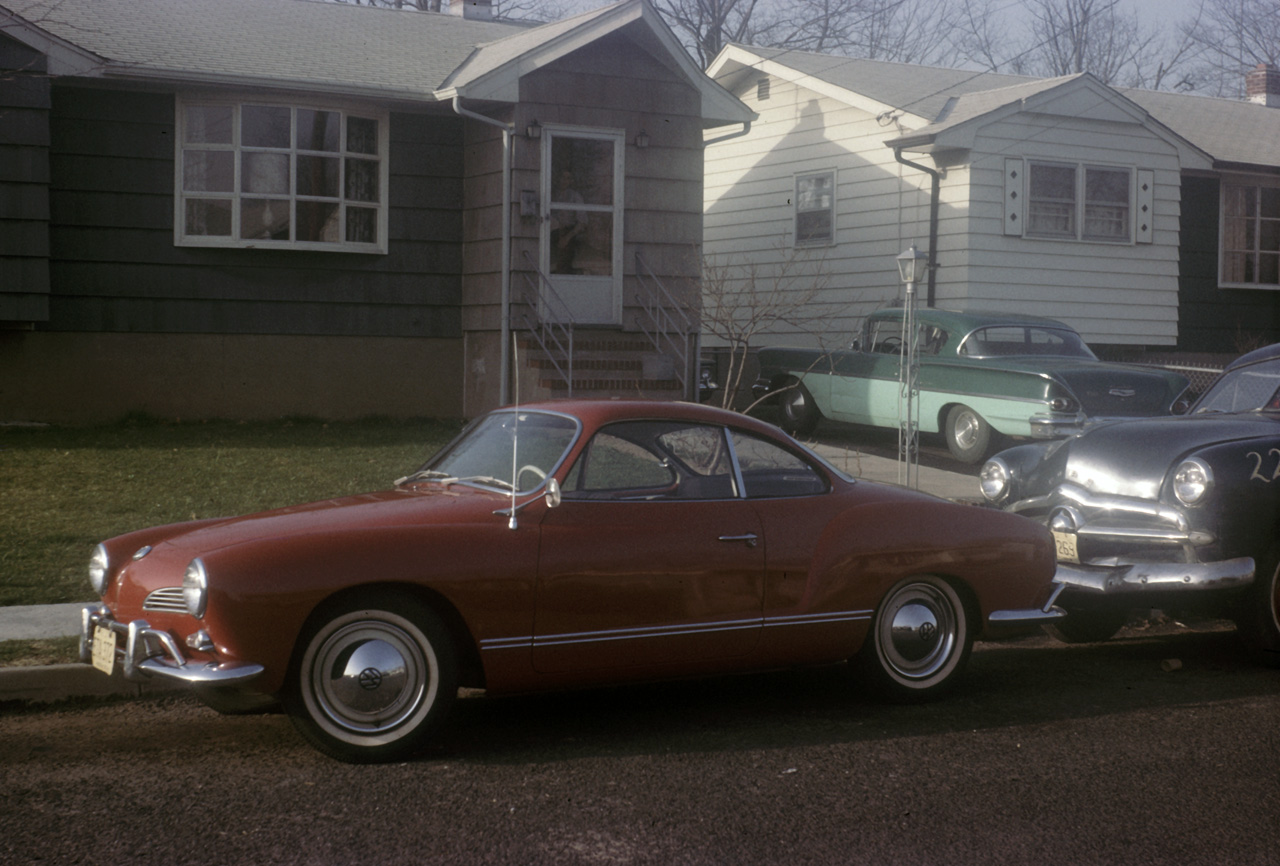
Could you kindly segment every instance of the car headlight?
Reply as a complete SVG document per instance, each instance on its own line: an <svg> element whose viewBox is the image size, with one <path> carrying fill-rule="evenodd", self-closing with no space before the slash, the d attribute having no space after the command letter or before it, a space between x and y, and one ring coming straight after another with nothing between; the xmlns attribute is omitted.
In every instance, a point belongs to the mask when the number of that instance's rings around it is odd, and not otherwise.
<svg viewBox="0 0 1280 866"><path fill-rule="evenodd" d="M1199 458L1191 458L1182 462L1175 471L1173 479L1173 491L1178 499L1185 505L1191 506L1202 502L1214 484L1213 474L1209 465Z"/></svg>
<svg viewBox="0 0 1280 866"><path fill-rule="evenodd" d="M1003 499L1009 492L1011 477L1011 473L1006 463L997 457L987 461L982 468L979 477L981 493L988 501L997 502Z"/></svg>
<svg viewBox="0 0 1280 866"><path fill-rule="evenodd" d="M98 544L93 552L89 565L89 580L94 591L100 596L104 594L106 589L110 567L108 554L104 545Z"/></svg>
<svg viewBox="0 0 1280 866"><path fill-rule="evenodd" d="M197 619L203 618L206 611L208 596L208 576L203 562L198 558L191 561L186 570L183 580L183 596L188 612Z"/></svg>

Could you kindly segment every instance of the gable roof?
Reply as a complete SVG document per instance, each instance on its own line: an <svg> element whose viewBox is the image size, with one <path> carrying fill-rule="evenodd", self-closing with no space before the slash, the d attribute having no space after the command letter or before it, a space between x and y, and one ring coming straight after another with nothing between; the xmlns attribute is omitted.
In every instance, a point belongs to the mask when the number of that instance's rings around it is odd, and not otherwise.
<svg viewBox="0 0 1280 866"><path fill-rule="evenodd" d="M627 0L593 12L541 26L503 21L480 21L455 15L309 0L0 0L0 31L50 55L50 73L109 79L167 81L186 84L264 87L355 96L435 102L467 94L467 86L489 84L482 98L515 101L512 85L520 75L609 33L626 27L651 50L679 51L679 56L666 59L702 93L704 121L709 125L752 119L753 113L699 71L644 0Z"/></svg>
<svg viewBox="0 0 1280 866"><path fill-rule="evenodd" d="M851 58L782 49L734 45L724 48L707 72L723 82L755 72L774 74L874 113L894 112L912 132L902 137L905 142L915 141L921 136L943 134L968 122L994 116L997 111L1015 109L1082 76L1048 79ZM1089 76L1098 88L1105 88L1149 116L1164 130L1211 158L1218 167L1280 167L1280 113L1278 109L1230 99L1127 88L1110 87Z"/></svg>

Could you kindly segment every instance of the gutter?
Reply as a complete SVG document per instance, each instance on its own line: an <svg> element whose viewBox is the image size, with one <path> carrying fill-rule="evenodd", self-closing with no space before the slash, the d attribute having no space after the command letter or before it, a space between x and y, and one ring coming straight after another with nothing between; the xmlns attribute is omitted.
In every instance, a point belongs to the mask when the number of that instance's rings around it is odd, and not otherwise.
<svg viewBox="0 0 1280 866"><path fill-rule="evenodd" d="M727 134L708 140L704 140L703 144L704 148L711 145L747 135L751 131L752 121L748 120L743 122L743 128L739 131Z"/></svg>
<svg viewBox="0 0 1280 866"><path fill-rule="evenodd" d="M924 172L931 176L931 191L929 229L929 259L926 301L926 306L931 308L935 306L936 298L936 272L937 268L936 251L938 239L939 208L941 171L906 159L902 154L903 144L893 146L894 155L897 162Z"/></svg>
<svg viewBox="0 0 1280 866"><path fill-rule="evenodd" d="M500 405L507 405L510 401L510 364L511 327L510 320L511 294L511 275L510 258L512 239L511 221L512 201L512 137L515 124L509 124L464 108L461 104L461 96L455 93L452 99L453 110L459 115L499 128L503 131L502 205L503 209L501 249L501 307L502 311L500 349Z"/></svg>

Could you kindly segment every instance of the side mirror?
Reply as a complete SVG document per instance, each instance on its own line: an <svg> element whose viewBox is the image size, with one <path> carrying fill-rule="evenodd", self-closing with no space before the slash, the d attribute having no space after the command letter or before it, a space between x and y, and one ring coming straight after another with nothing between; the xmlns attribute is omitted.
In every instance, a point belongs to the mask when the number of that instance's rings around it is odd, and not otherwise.
<svg viewBox="0 0 1280 866"><path fill-rule="evenodd" d="M553 509L561 505L562 495L561 487L555 477L549 477L546 482L546 487L545 500L548 508Z"/></svg>

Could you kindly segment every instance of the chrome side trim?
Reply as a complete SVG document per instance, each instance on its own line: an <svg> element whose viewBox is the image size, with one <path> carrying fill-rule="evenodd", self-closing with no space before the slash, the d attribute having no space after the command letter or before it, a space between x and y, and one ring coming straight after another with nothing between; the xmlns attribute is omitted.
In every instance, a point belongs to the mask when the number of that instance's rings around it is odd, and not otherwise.
<svg viewBox="0 0 1280 866"><path fill-rule="evenodd" d="M1108 567L1091 566L1059 563L1054 579L1074 590L1097 595L1137 594L1154 592L1219 590L1249 586L1254 580L1256 565L1252 557L1241 557L1212 563L1170 563L1158 562L1122 563Z"/></svg>
<svg viewBox="0 0 1280 866"><path fill-rule="evenodd" d="M714 633L744 629L866 621L872 618L874 610L851 610L798 615L767 617L699 624L631 628L541 636L522 636L484 639L479 642L481 651L491 651L567 645L585 643Z"/></svg>
<svg viewBox="0 0 1280 866"><path fill-rule="evenodd" d="M152 677L172 679L191 685L228 685L242 683L260 675L265 669L263 665L250 663L200 663L187 660L177 642L168 632L152 628L146 621L139 619L124 624L116 619L104 605L87 605L82 610L82 624L79 655L82 662L91 660L95 627L104 627L126 638L123 650L117 646L117 655L126 679L140 682Z"/></svg>

